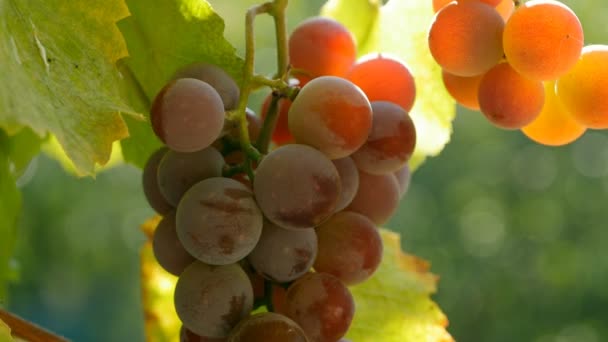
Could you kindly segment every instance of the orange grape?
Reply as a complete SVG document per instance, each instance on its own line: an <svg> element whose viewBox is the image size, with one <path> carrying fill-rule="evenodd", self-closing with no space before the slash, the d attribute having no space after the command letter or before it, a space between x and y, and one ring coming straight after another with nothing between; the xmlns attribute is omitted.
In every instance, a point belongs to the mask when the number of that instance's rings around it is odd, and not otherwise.
<svg viewBox="0 0 608 342"><path fill-rule="evenodd" d="M428 40L431 53L438 64L449 73L461 76L474 76L484 73L498 63L503 56L502 41L502 36L505 23L503 19L493 7L481 2L455 3L449 4L436 14L429 31Z"/></svg>
<svg viewBox="0 0 608 342"><path fill-rule="evenodd" d="M507 21L510 17L514 11L515 7L513 0L502 0L496 7L497 12L502 16L505 21Z"/></svg>
<svg viewBox="0 0 608 342"><path fill-rule="evenodd" d="M292 33L289 39L289 55L291 66L297 69L302 69L314 77L325 75L343 76L354 63L356 58L356 45L351 33L340 23L332 19L321 17L313 17L300 23Z"/></svg>
<svg viewBox="0 0 608 342"><path fill-rule="evenodd" d="M582 135L585 131L585 127L576 121L567 111L556 94L555 89L555 82L547 82L545 85L545 102L540 114L532 123L522 128L522 132L531 139L541 144L552 146L558 146L567 144L574 141Z"/></svg>
<svg viewBox="0 0 608 342"><path fill-rule="evenodd" d="M399 105L408 112L411 110L416 96L415 85L414 79L409 69L404 62L396 57L375 53L362 57L350 70L345 77L361 88L368 98L370 102L375 101L387 101L395 103Z"/></svg>
<svg viewBox="0 0 608 342"><path fill-rule="evenodd" d="M522 5L514 12L506 23L503 36L504 52L507 59L514 69L527 77L539 80L555 80L572 68L580 56L583 45L583 30L580 22L574 12L564 4L553 0L533 0Z"/></svg>
<svg viewBox="0 0 608 342"><path fill-rule="evenodd" d="M481 80L484 74L470 77L465 77L453 75L445 71L442 71L442 77L444 85L449 94L456 100L456 102L465 107L474 110L479 110L478 91Z"/></svg>
<svg viewBox="0 0 608 342"><path fill-rule="evenodd" d="M503 62L494 67L483 76L479 88L478 97L481 112L496 126L506 129L519 129L532 122L539 114L543 106L544 100L544 91L542 82L527 78L517 72L507 63Z"/></svg>
<svg viewBox="0 0 608 342"><path fill-rule="evenodd" d="M591 45L584 48L581 57L574 67L557 81L557 95L561 100L566 108L579 122L588 127L599 129L608 128L608 45Z"/></svg>
<svg viewBox="0 0 608 342"><path fill-rule="evenodd" d="M454 0L433 0L433 8L435 13L442 9L444 7L451 2L456 1ZM500 0L460 0L459 2L479 1L482 2L486 3L491 6L496 6L502 1ZM513 1L511 0L507 0L511 2ZM505 0L503 0L504 3Z"/></svg>

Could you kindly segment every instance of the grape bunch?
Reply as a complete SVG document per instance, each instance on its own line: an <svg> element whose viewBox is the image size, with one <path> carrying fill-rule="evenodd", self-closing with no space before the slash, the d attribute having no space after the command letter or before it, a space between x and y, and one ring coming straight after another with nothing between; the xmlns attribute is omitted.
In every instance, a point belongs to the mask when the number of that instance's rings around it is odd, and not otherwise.
<svg viewBox="0 0 608 342"><path fill-rule="evenodd" d="M274 124L272 149L253 159L243 147L243 135L227 113L237 108L240 94L236 83L225 71L214 65L199 63L187 66L178 72L156 96L150 114L154 133L165 145L149 157L143 173L144 191L150 205L162 218L153 236L153 251L160 265L178 278L174 294L175 309L183 324L181 341L291 341L330 342L343 341L355 314L355 303L348 287L369 280L381 262L383 247L378 228L390 218L407 189L410 177L408 163L416 144L416 129L409 114L415 99L414 78L404 62L392 56L376 53L356 60L357 49L351 33L339 23L328 18L316 17L302 22L289 37L288 49L290 66L287 83L295 92L280 93L275 89L264 103L261 117L247 110L248 135L260 152L269 150L258 145L264 127ZM274 98L279 116L273 123L265 121ZM263 305L268 312L251 314Z"/></svg>
<svg viewBox="0 0 608 342"><path fill-rule="evenodd" d="M524 2L509 0L433 0L433 7L436 13L428 33L428 42L431 53L437 63L441 66L444 85L453 98L464 107L481 111L493 125L506 129L519 129L532 140L542 144L553 146L565 145L578 139L588 129L608 129L608 45L594 45L584 46L583 28L575 13L567 6L555 0L535 0Z"/></svg>

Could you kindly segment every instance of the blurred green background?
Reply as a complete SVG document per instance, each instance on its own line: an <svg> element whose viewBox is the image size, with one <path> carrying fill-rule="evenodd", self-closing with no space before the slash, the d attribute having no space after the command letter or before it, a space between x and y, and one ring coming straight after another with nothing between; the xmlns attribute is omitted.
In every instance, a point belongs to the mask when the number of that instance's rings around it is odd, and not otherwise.
<svg viewBox="0 0 608 342"><path fill-rule="evenodd" d="M439 157L430 159L415 173L409 193L403 201L399 212L387 226L402 233L405 249L430 261L433 272L441 276L438 294L434 297L450 319L449 331L460 342L597 342L608 341L608 205L608 134L592 130L569 147L551 148L535 145L520 133L496 129L478 114L458 108L452 141ZM42 156L35 159L26 175L19 182L24 195L24 205L17 253L20 269L20 280L11 286L9 309L37 323L76 341L143 341L143 324L139 286L138 250L144 239L137 226L154 213L147 206L140 187L140 171L126 164L99 174L96 179L77 179L67 174L56 161ZM587 43L608 43L608 4L605 0L565 1L583 20ZM226 20L228 38L242 52L244 8L259 1L210 1ZM271 20L263 17L258 26L257 69L263 72L272 72L275 62ZM322 1L292 0L289 11L290 28L306 17L317 13ZM262 93L252 101L258 104Z"/></svg>

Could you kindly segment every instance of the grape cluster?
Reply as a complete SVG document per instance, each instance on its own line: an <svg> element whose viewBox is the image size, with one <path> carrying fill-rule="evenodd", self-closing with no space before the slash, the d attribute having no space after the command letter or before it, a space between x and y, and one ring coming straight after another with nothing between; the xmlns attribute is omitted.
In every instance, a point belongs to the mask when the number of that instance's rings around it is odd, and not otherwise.
<svg viewBox="0 0 608 342"><path fill-rule="evenodd" d="M330 342L343 341L355 313L355 304L348 287L369 279L381 262L383 247L378 227L390 218L407 189L410 175L407 163L416 145L416 129L408 114L415 99L414 80L407 66L397 58L377 53L356 60L356 45L350 32L338 22L317 16L301 23L289 37L290 81L298 95L278 99L279 118L272 134L273 148L258 160L252 160L250 173L242 167L248 157L242 147L242 138L225 113L238 107L239 88L226 72L216 66L200 63L185 67L157 94L151 109L152 129L165 146L150 156L143 173L143 185L148 202L162 217L153 237L153 251L160 265L178 278L174 296L175 309L183 324L181 341L309 341ZM259 137L275 90L264 105L261 118L248 110L248 134L254 141ZM251 315L252 311L263 304L270 312Z"/></svg>
<svg viewBox="0 0 608 342"><path fill-rule="evenodd" d="M505 129L519 129L527 136L538 143L554 146L567 144L579 138L587 128L598 129L608 129L608 45L592 45L584 47L584 38L582 26L575 13L565 5L555 0L534 0L523 3L511 0L433 0L433 7L436 13L428 33L428 43L432 56L442 68L444 85L453 98L464 107L481 111L492 124Z"/></svg>

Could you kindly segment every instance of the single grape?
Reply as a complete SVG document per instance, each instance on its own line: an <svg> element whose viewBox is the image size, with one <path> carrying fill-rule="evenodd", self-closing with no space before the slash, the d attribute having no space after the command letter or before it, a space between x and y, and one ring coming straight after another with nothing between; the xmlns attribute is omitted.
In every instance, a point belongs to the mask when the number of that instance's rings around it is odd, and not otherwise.
<svg viewBox="0 0 608 342"><path fill-rule="evenodd" d="M156 97L153 103L150 115L154 133L171 149L180 152L194 152L208 147L221 135L224 123L224 106L221 98L215 89L205 82L191 78L183 78L172 81L163 88Z"/></svg>
<svg viewBox="0 0 608 342"><path fill-rule="evenodd" d="M450 74L444 70L442 73L443 84L450 95L455 99L457 103L467 108L474 110L479 110L479 106L478 95L479 85L484 74L468 77L464 77Z"/></svg>
<svg viewBox="0 0 608 342"><path fill-rule="evenodd" d="M199 151L188 153L184 153L172 151L168 151L162 159L158 168L158 183L161 192L168 202L175 206L177 206L184 193L198 182L208 178L221 176L224 164L224 159L220 153L213 147L208 147Z"/></svg>
<svg viewBox="0 0 608 342"><path fill-rule="evenodd" d="M349 71L345 77L359 87L366 95L370 102L377 101L387 101L395 103L399 105L408 113L413 106L416 95L416 89L414 79L409 69L405 63L396 57L384 54L374 53L362 57Z"/></svg>
<svg viewBox="0 0 608 342"><path fill-rule="evenodd" d="M498 63L503 56L502 41L502 36L505 23L493 6L477 1L464 2L453 2L449 4L436 14L429 31L428 40L431 53L435 60L443 69L452 74L460 76L469 77L484 73Z"/></svg>
<svg viewBox="0 0 608 342"><path fill-rule="evenodd" d="M228 338L228 342L307 342L309 341L301 327L296 323L287 317L277 313L269 312L255 314L248 317L241 321L233 330Z"/></svg>
<svg viewBox="0 0 608 342"><path fill-rule="evenodd" d="M394 174L398 183L399 187L399 194L400 198L404 198L402 197L407 193L411 179L411 174L410 170L409 165L406 164L405 166L398 170L394 172Z"/></svg>
<svg viewBox="0 0 608 342"><path fill-rule="evenodd" d="M574 67L557 81L557 95L565 107L577 121L589 128L602 129L608 128L608 45L591 45L584 48L580 59Z"/></svg>
<svg viewBox="0 0 608 342"><path fill-rule="evenodd" d="M499 13L504 20L506 22L510 17L514 11L515 7L514 1L512 0L502 0L496 7L497 12Z"/></svg>
<svg viewBox="0 0 608 342"><path fill-rule="evenodd" d="M243 270L244 270L248 277L252 286L254 297L254 305L256 300L264 299L265 293L265 279L259 274L255 270L251 265L247 259L243 259L239 261L239 264Z"/></svg>
<svg viewBox="0 0 608 342"><path fill-rule="evenodd" d="M505 129L519 129L529 124L539 115L544 103L544 90L542 82L530 79L520 74L516 71L507 63L503 62L493 68L485 74L480 83L478 97L481 111L487 118L492 123L498 127Z"/></svg>
<svg viewBox="0 0 608 342"><path fill-rule="evenodd" d="M291 34L289 38L289 57L292 68L298 69L302 69L314 77L325 75L343 76L356 60L356 45L351 33L340 23L332 19L323 17L314 17L301 22Z"/></svg>
<svg viewBox="0 0 608 342"><path fill-rule="evenodd" d="M348 289L340 280L332 275L324 273L310 273L297 280L288 288L286 299L286 315L302 327L311 341L326 342L339 340L348 330L354 315L355 305L353 298Z"/></svg>
<svg viewBox="0 0 608 342"><path fill-rule="evenodd" d="M251 141L255 141L259 136L262 126L262 118L257 115L252 109L246 107L246 118L248 125L248 134ZM240 140L240 122L234 121L230 123L231 127L228 127L228 134L232 139L236 140ZM214 143L217 149L221 148L221 144L216 146L223 140L219 140Z"/></svg>
<svg viewBox="0 0 608 342"><path fill-rule="evenodd" d="M317 254L317 237L313 229L297 230L288 230L277 226L267 220L264 225L261 238L251 253L249 254L248 259L253 268L267 278L280 283L292 281L298 278L310 270Z"/></svg>
<svg viewBox="0 0 608 342"><path fill-rule="evenodd" d="M177 235L175 217L175 212L172 212L163 217L163 218L159 223L154 233L152 244L154 254L160 266L168 272L174 275L179 276L186 267L196 260L195 258L186 251L179 240Z"/></svg>
<svg viewBox="0 0 608 342"><path fill-rule="evenodd" d="M225 338L212 338L198 335L189 330L183 326L182 326L180 330L180 342L225 342L228 340Z"/></svg>
<svg viewBox="0 0 608 342"><path fill-rule="evenodd" d="M291 106L291 100L283 98L278 101L278 116L275 128L272 135L272 141L278 145L282 145L293 142L294 139L292 135L289 130L288 121L288 112ZM272 97L272 94L269 94L263 103L261 110L262 116L265 118L269 108Z"/></svg>
<svg viewBox="0 0 608 342"><path fill-rule="evenodd" d="M244 271L236 264L217 266L208 265L196 260L182 272L177 281L174 294L174 303L177 314L185 327L189 330L198 335L214 338L226 337L234 326L249 314L253 305L253 295L251 286L248 278Z"/></svg>
<svg viewBox="0 0 608 342"><path fill-rule="evenodd" d="M274 312L286 315L286 299L287 289L277 284L273 284L271 288L271 300Z"/></svg>
<svg viewBox="0 0 608 342"><path fill-rule="evenodd" d="M212 265L221 265L233 263L242 259L251 252L257 243L261 235L263 223L263 217L249 189L237 181L229 178L216 177L206 179L196 184L185 193L177 209L177 233L180 240L187 251L199 260Z"/></svg>
<svg viewBox="0 0 608 342"><path fill-rule="evenodd" d="M340 190L340 180L337 170L330 160L320 152L309 146L297 144L291 144L282 146L271 152L261 161L256 171L256 176L254 180L254 190L256 199L265 217L280 227L293 229L304 228L311 228L321 223L333 213L338 201Z"/></svg>
<svg viewBox="0 0 608 342"><path fill-rule="evenodd" d="M352 201L358 189L359 183L359 173L353 160L349 157L331 160L338 172L340 178L341 190L335 210L336 212L340 211L349 205Z"/></svg>
<svg viewBox="0 0 608 342"><path fill-rule="evenodd" d="M574 141L584 134L586 127L576 121L574 117L567 111L555 93L555 82L551 81L545 84L545 102L540 114L533 122L521 129L523 133L531 139L541 144L552 146L558 146L567 144Z"/></svg>
<svg viewBox="0 0 608 342"><path fill-rule="evenodd" d="M181 69L175 74L174 79L185 78L194 78L205 82L211 86L217 91L221 98L226 111L236 109L239 101L239 88L234 79L218 66L202 62L198 62L187 66Z"/></svg>
<svg viewBox="0 0 608 342"><path fill-rule="evenodd" d="M317 258L315 259L314 268L317 272L328 273L335 276L348 286L360 283L368 279L377 269L382 259L383 244L377 228L371 220L364 216L355 212L343 211L336 214L315 229L317 233L319 246Z"/></svg>
<svg viewBox="0 0 608 342"><path fill-rule="evenodd" d="M174 209L163 196L159 187L157 175L158 167L162 159L169 149L165 147L161 147L149 157L143 169L142 180L144 193L147 200L151 207L159 214L163 215L168 213Z"/></svg>
<svg viewBox="0 0 608 342"><path fill-rule="evenodd" d="M370 131L372 124L372 111L371 106L365 94L358 87L348 80L333 76L323 76L312 80L302 88L290 108L288 114L289 130L295 138L297 143L313 146L325 154L331 159L343 158L353 153L364 143Z"/></svg>
<svg viewBox="0 0 608 342"><path fill-rule="evenodd" d="M526 77L538 80L554 80L564 74L575 65L580 56L583 45L584 39L582 26L575 13L567 6L557 1L551 0L533 0L524 3L517 8L506 23L503 36L504 52L509 63L517 71Z"/></svg>
<svg viewBox="0 0 608 342"><path fill-rule="evenodd" d="M448 4L452 2L455 2L455 0L433 0L433 9L435 13L442 9L444 7ZM458 0L458 2L467 2L480 1L485 3L491 6L496 6L502 1L500 0ZM514 1L512 0L508 0L512 2Z"/></svg>
<svg viewBox="0 0 608 342"><path fill-rule="evenodd" d="M358 149L352 156L358 168L368 173L377 174L382 174L396 171L405 165L410 158L416 146L416 130L413 121L405 110L401 107L393 103L384 101L376 101L371 103L373 114L373 119L372 128L365 144Z"/></svg>
<svg viewBox="0 0 608 342"><path fill-rule="evenodd" d="M359 173L359 188L353 200L346 210L357 212L366 216L377 225L382 225L391 217L398 207L400 196L399 185L394 174L390 173L381 175L372 175L360 170Z"/></svg>

